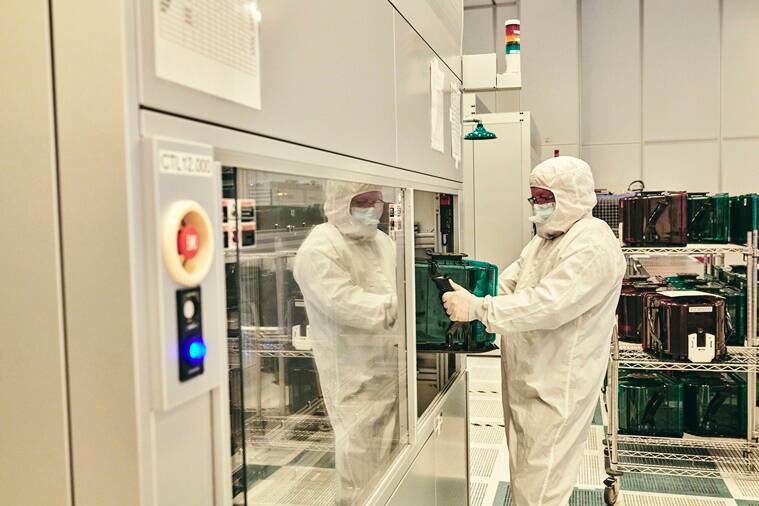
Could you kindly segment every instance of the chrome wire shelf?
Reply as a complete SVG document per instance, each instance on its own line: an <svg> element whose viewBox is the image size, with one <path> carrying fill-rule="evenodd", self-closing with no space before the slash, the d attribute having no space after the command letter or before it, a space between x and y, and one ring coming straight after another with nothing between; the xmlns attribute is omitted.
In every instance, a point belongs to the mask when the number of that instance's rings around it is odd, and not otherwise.
<svg viewBox="0 0 759 506"><path fill-rule="evenodd" d="M756 430L755 404L757 395L755 382L757 371L759 347L728 347L728 357L721 361L710 363L677 362L652 356L643 351L640 344L627 343L614 339L611 346L606 403L609 415L605 442L605 469L608 477L605 481L604 500L606 504L616 504L621 487L620 475L629 472L700 478L719 478L732 476L759 481L759 434ZM747 436L743 439L713 438L669 438L619 435L619 373L621 369L672 371L747 372ZM623 247L623 251L629 262L635 255L656 257L677 255L704 256L704 274L713 274L713 266L724 263L724 253L741 253L753 278L747 283L746 314L752 316L747 319L747 336L755 336L757 324L755 267L759 254L759 233L754 231L747 234L747 246L732 244L693 244L683 247ZM757 340L749 338L749 345Z"/></svg>
<svg viewBox="0 0 759 506"><path fill-rule="evenodd" d="M317 410L318 406L316 405L308 409L307 414L295 414L287 416L270 416L249 418L246 422L246 441L250 444L271 448L284 448L320 451L335 451L334 435L327 417L312 414Z"/></svg>
<svg viewBox="0 0 759 506"><path fill-rule="evenodd" d="M739 347L728 347L728 358L718 362L706 363L680 362L658 359L639 349L627 349L626 347L619 350L619 369L651 370L717 372L745 372L757 369L757 348Z"/></svg>
<svg viewBox="0 0 759 506"><path fill-rule="evenodd" d="M743 253L747 251L746 246L734 244L688 244L690 245L679 247L670 247L666 246L660 247L636 247L622 246L623 254L630 255L652 255L661 256L684 255L705 255L729 253Z"/></svg>
<svg viewBox="0 0 759 506"><path fill-rule="evenodd" d="M279 333L278 328L272 328L267 331L255 330L250 330L243 327L242 332L242 338L235 336L229 336L227 342L228 350L232 356L237 355L267 357L306 358L313 357L313 351L309 350L297 350L293 348L291 344L292 340L289 336ZM242 351L240 345L242 339Z"/></svg>
<svg viewBox="0 0 759 506"><path fill-rule="evenodd" d="M672 438L633 436L618 436L619 469L624 472L636 472L662 474L673 476L679 476L713 478L736 477L759 480L759 444L745 440L723 438Z"/></svg>
<svg viewBox="0 0 759 506"><path fill-rule="evenodd" d="M621 445L629 445L659 447L690 448L694 449L715 450L734 450L738 449L753 450L759 451L759 443L754 442L750 442L744 439L720 438L698 438L688 437L680 438L625 435L618 435L618 443ZM678 457L682 457L682 454L677 454Z"/></svg>
<svg viewBox="0 0 759 506"><path fill-rule="evenodd" d="M666 466L650 464L638 464L621 462L616 465L616 470L625 473L635 473L658 474L677 477L708 478L739 477L744 479L754 477L754 468L747 468L743 471L737 470L733 472L725 472L724 470L716 469L692 467L672 466Z"/></svg>

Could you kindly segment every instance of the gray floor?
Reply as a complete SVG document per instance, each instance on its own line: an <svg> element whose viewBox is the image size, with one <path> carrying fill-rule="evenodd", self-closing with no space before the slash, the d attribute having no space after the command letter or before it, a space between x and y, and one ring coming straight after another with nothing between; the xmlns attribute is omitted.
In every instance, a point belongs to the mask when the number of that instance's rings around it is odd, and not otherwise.
<svg viewBox="0 0 759 506"><path fill-rule="evenodd" d="M508 456L504 435L500 391L500 357L469 357L470 387L470 493L472 506L499 506L511 504L508 467ZM757 481L725 479L682 478L642 474L630 474L623 477L622 486L622 498L617 504L631 506L759 506L759 475ZM603 453L604 416L599 406L585 452L575 491L570 502L570 506L603 506L603 480L607 477L604 470Z"/></svg>

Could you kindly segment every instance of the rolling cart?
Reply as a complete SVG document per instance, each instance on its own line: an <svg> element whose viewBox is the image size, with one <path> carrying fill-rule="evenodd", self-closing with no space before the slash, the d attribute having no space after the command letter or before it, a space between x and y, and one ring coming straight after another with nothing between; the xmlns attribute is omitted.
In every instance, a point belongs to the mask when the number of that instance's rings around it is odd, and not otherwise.
<svg viewBox="0 0 759 506"><path fill-rule="evenodd" d="M723 263L725 253L743 253L747 267L747 333L746 346L729 348L729 359L713 363L677 362L657 359L644 352L639 344L620 342L618 338L612 340L606 397L608 420L605 442L605 466L608 477L605 481L604 501L610 506L617 502L621 489L621 477L623 473L649 473L661 475L706 478L734 477L759 479L759 434L756 430L755 422L757 359L757 313L756 288L757 284L756 263L759 253L757 245L758 233L748 233L748 246L726 245L691 245L684 247L646 248L622 248L629 263L637 255L659 256L694 255L703 256L705 274L712 274L714 266ZM747 432L744 440L718 437L698 438L680 438L619 435L619 416L618 405L620 370L715 372L728 372L745 373L747 377Z"/></svg>

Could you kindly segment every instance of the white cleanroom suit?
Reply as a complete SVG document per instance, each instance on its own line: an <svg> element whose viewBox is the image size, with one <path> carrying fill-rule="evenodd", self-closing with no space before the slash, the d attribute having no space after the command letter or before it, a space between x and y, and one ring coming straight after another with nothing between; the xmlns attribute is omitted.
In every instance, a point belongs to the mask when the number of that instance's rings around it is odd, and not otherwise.
<svg viewBox="0 0 759 506"><path fill-rule="evenodd" d="M482 320L488 330L502 335L502 362L503 404L509 453L513 501L516 506L566 506L572 492L583 457L584 447L605 374L615 319L615 313L626 265L619 243L606 223L591 216L596 200L591 169L584 161L570 157L556 157L536 165L530 176L530 186L551 190L556 198L555 211L543 222L535 219L537 234L522 251L520 257L499 276L499 296L480 298L469 296L469 318Z"/></svg>
<svg viewBox="0 0 759 506"><path fill-rule="evenodd" d="M309 322L314 355L327 411L335 433L335 463L339 479L338 504L358 504L372 482L383 469L398 444L399 433L398 416L399 377L398 346L401 341L401 331L395 327L398 303L396 285L396 249L394 241L374 224L365 224L351 216L350 203L354 196L380 189L366 184L335 182L327 182L325 208L328 222L315 227L298 250L294 265L294 276L303 294Z"/></svg>

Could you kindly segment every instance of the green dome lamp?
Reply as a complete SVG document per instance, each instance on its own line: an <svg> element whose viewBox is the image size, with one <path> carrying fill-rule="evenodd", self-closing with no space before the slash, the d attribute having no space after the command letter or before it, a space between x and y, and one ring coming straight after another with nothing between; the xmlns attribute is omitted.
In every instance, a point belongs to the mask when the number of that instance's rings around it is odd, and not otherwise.
<svg viewBox="0 0 759 506"><path fill-rule="evenodd" d="M476 127L470 132L465 135L465 140L488 140L497 138L496 134L485 129L481 121L473 118L474 119L470 120L476 122Z"/></svg>

